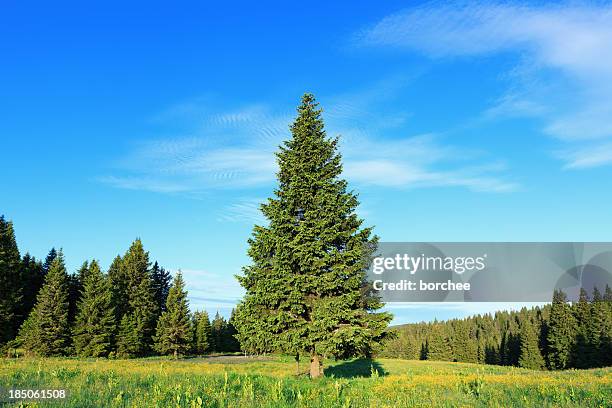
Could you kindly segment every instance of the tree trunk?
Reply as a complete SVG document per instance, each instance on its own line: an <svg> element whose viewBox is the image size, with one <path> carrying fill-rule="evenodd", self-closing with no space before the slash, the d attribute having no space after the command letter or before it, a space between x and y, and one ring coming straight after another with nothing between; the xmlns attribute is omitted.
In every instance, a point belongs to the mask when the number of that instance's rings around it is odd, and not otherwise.
<svg viewBox="0 0 612 408"><path fill-rule="evenodd" d="M296 353L295 359L296 361L296 376L299 376L300 374L299 364L300 358L299 353Z"/></svg>
<svg viewBox="0 0 612 408"><path fill-rule="evenodd" d="M318 354L314 353L311 357L310 370L310 377L313 378L317 378L321 376L322 371L320 366L320 362Z"/></svg>
<svg viewBox="0 0 612 408"><path fill-rule="evenodd" d="M174 353L174 359L177 359L178 357L178 352L175 348Z"/></svg>

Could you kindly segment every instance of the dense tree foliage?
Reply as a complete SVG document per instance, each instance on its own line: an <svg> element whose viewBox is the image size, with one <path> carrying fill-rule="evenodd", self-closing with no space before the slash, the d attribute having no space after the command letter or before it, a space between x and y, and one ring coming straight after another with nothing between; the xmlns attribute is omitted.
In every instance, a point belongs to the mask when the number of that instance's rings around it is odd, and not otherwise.
<svg viewBox="0 0 612 408"><path fill-rule="evenodd" d="M159 266L157 260L153 265L151 272L153 295L160 314L161 313L166 310L166 301L169 294L170 287L172 279L170 273L163 268Z"/></svg>
<svg viewBox="0 0 612 408"><path fill-rule="evenodd" d="M608 302L596 287L593 291L593 299L589 300L586 291L582 290L578 302L571 304L567 302L566 294L559 290L554 293L553 303L543 307L509 312L505 311L442 322L410 324L391 329L394 336L385 343L381 356L411 359L423 359L468 362L518 366L535 369L546 368L552 369L600 367L611 365L612 335L612 290L607 285Z"/></svg>
<svg viewBox="0 0 612 408"><path fill-rule="evenodd" d="M323 356L344 357L370 355L373 346L381 339L391 318L389 314L376 312L382 305L369 286L365 272L376 244L370 228L362 228L362 222L355 213L358 203L356 195L347 189L347 182L340 178L342 171L341 157L337 151L338 139L329 139L326 134L319 107L312 94L304 94L297 117L291 127L292 137L284 143L277 155L279 170L277 174L278 186L272 198L262 205L262 212L269 222L269 226L255 226L248 251L252 264L243 270L244 274L238 278L246 293L235 316L238 338L249 350L264 352L274 350L307 355L311 358L311 377L321 376L320 361Z"/></svg>
<svg viewBox="0 0 612 408"><path fill-rule="evenodd" d="M165 310L161 315L157 323L155 339L155 349L161 354L171 354L176 358L180 355L186 354L192 349L193 333L191 325L191 319L185 285L180 270L176 275L168 293Z"/></svg>
<svg viewBox="0 0 612 408"><path fill-rule="evenodd" d="M144 250L141 240L137 239L133 243L122 259L120 269L126 294L125 311L120 321L117 342L117 355L128 357L144 356L151 353L158 312L157 305L154 298L153 285L150 273L149 253Z"/></svg>
<svg viewBox="0 0 612 408"><path fill-rule="evenodd" d="M52 262L43 286L38 295L34 308L22 326L19 335L19 340L24 349L41 356L57 356L70 354L71 336L68 317L69 313L69 290L68 277L64 263L63 255L60 251L57 256Z"/></svg>
<svg viewBox="0 0 612 408"><path fill-rule="evenodd" d="M212 333L211 325L208 313L205 311L196 311L193 315L192 321L193 341L192 352L197 355L202 355L210 351L211 351Z"/></svg>
<svg viewBox="0 0 612 408"><path fill-rule="evenodd" d="M170 274L156 262L150 267L149 256L139 239L135 240L125 254L114 259L105 275L96 260L86 261L71 275L66 270L62 252L52 248L42 263L27 253L20 259L12 224L0 216L0 325L0 348L12 355L19 349L41 356L72 355L91 357L121 356L126 357L142 356L157 352L164 354L203 354L211 352L233 352L240 351L233 322L234 311L228 322L217 313L213 332L207 312L196 312L192 317L188 308L185 285L182 275L177 274L173 286L169 285ZM159 302L162 298L164 302L163 310L160 314Z"/></svg>
<svg viewBox="0 0 612 408"><path fill-rule="evenodd" d="M110 281L100 270L98 263L94 260L88 266L88 272L83 278L83 289L78 304L78 312L76 318L73 335L75 352L78 356L95 357L107 356L112 350L112 342L116 328L112 294Z"/></svg>
<svg viewBox="0 0 612 408"><path fill-rule="evenodd" d="M5 343L14 337L18 329L21 318L20 313L20 307L23 297L21 282L22 274L22 267L21 260L16 241L12 223L5 220L4 216L0 216L0 345Z"/></svg>

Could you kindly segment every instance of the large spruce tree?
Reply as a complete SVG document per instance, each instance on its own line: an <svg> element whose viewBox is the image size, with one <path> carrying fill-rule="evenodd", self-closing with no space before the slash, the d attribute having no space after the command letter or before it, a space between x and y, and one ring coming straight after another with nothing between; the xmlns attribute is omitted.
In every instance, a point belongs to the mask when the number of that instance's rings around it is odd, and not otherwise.
<svg viewBox="0 0 612 408"><path fill-rule="evenodd" d="M125 295L127 302L123 305L126 309L124 314L121 318L117 339L117 352L120 356L129 357L142 356L150 353L153 341L152 337L155 331L157 308L154 297L150 272L149 254L144 249L141 240L136 238L122 259L120 276L123 281L121 289L126 291ZM123 303L124 301L115 297Z"/></svg>
<svg viewBox="0 0 612 408"><path fill-rule="evenodd" d="M20 326L29 315L35 304L36 298L38 293L43 286L45 274L43 268L43 264L28 253L26 253L22 259L22 275L21 279L22 287L22 298L20 304L20 308L18 325Z"/></svg>
<svg viewBox="0 0 612 408"><path fill-rule="evenodd" d="M21 260L15 238L13 226L11 222L5 220L4 216L0 216L0 345L1 345L14 338L17 332L21 318L20 313L22 297L22 285Z"/></svg>
<svg viewBox="0 0 612 408"><path fill-rule="evenodd" d="M68 276L64 264L63 256L60 250L51 264L43 286L37 298L36 304L30 315L21 328L19 338L23 348L35 354L42 356L57 356L69 353L70 341L70 332L68 319L69 307L69 297Z"/></svg>
<svg viewBox="0 0 612 408"><path fill-rule="evenodd" d="M520 333L520 352L518 362L520 367L538 370L544 368L545 363L539 348L539 339L535 328L529 317L525 317L521 322Z"/></svg>
<svg viewBox="0 0 612 408"><path fill-rule="evenodd" d="M114 311L112 303L112 295L109 277L104 276L99 267L98 263L94 259L88 267L88 272L83 281L83 291L79 301L73 337L75 351L77 355L87 357L96 357L107 356L111 350L111 342L116 328Z"/></svg>
<svg viewBox="0 0 612 408"><path fill-rule="evenodd" d="M162 314L158 322L155 339L155 347L158 352L162 354L171 354L176 358L180 355L186 354L191 348L193 339L190 321L190 315L185 284L180 271L178 271L170 288L166 303L166 309Z"/></svg>
<svg viewBox="0 0 612 408"><path fill-rule="evenodd" d="M262 205L262 212L269 222L269 226L255 226L248 253L253 261L238 278L247 293L236 315L238 338L244 340L251 337L268 339L268 345L255 344L259 347L309 355L311 362L310 376L317 377L323 373L320 364L322 356L335 356L344 357L370 354L374 343L381 339L391 318L388 313L375 313L382 305L367 282L365 273L376 245L370 228L362 228L362 221L355 213L358 203L356 194L348 190L346 181L341 179L342 167L337 138L327 138L320 110L313 95L305 94L298 109L298 115L291 127L292 138L284 143L277 155L279 170L277 174L278 186L272 198Z"/></svg>
<svg viewBox="0 0 612 408"><path fill-rule="evenodd" d="M210 322L208 313L205 311L200 312L195 312L193 319L194 344L193 349L195 354L200 355L204 354L210 350L211 340L212 335Z"/></svg>
<svg viewBox="0 0 612 408"><path fill-rule="evenodd" d="M548 345L548 360L549 366L553 369L563 369L569 367L572 362L572 351L575 339L576 327L576 322L570 306L567 302L567 296L562 290L555 290L552 303L549 322L547 339Z"/></svg>
<svg viewBox="0 0 612 408"><path fill-rule="evenodd" d="M168 296L172 278L169 272L164 269L165 268L159 266L158 262L156 261L153 266L151 270L151 276L153 284L153 291L155 300L160 314L165 310L166 305L166 301Z"/></svg>

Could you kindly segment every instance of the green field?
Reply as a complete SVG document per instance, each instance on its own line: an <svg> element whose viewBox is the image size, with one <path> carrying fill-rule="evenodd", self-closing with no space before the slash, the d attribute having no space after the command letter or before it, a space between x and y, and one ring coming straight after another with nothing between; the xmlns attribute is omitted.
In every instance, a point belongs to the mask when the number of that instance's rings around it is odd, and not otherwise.
<svg viewBox="0 0 612 408"><path fill-rule="evenodd" d="M167 359L107 360L58 358L38 359L0 359L0 388L27 388L67 389L68 398L54 406L83 407L325 407L363 407L500 406L542 407L551 406L584 407L612 407L612 368L574 371L542 372L506 367L467 364L383 359L330 362L322 379L312 381L304 374L297 376L293 359L281 357L257 359L234 356L226 357L185 359L176 361ZM50 406L49 402L28 402L25 406Z"/></svg>

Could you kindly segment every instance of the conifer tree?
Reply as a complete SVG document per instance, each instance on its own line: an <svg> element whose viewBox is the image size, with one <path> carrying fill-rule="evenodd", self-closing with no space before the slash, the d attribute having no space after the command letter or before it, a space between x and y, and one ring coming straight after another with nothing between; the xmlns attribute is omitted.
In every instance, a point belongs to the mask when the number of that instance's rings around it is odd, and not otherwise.
<svg viewBox="0 0 612 408"><path fill-rule="evenodd" d="M44 276L45 276L42 263L28 253L23 256L21 264L22 274L21 280L22 286L22 298L20 305L18 327L20 327L23 322L29 315L35 304L37 296L44 283Z"/></svg>
<svg viewBox="0 0 612 408"><path fill-rule="evenodd" d="M166 300L168 296L171 282L171 275L164 268L159 266L158 262L156 261L153 266L151 270L151 276L153 284L153 290L155 301L158 307L159 313L161 313L166 310Z"/></svg>
<svg viewBox="0 0 612 408"><path fill-rule="evenodd" d="M262 207L263 214L269 221L269 226L255 226L248 251L253 264L243 269L244 275L237 278L247 293L236 315L237 327L241 341L247 338L267 338L272 349L311 356L311 377L321 376L321 356L370 355L374 344L380 341L391 318L388 313L375 313L382 305L367 282L365 273L376 245L376 239L371 237L371 228L362 228L362 222L355 213L358 202L356 195L347 189L347 182L340 178L342 170L341 158L337 151L338 139L329 139L326 135L320 109L313 95L305 94L299 107L297 118L291 127L292 138L285 142L277 156L279 166L278 187L271 198Z"/></svg>
<svg viewBox="0 0 612 408"><path fill-rule="evenodd" d="M237 332L236 337L239 341L241 350L248 354L255 355L259 355L269 353L278 348L278 341L274 336L270 336L269 333L275 333L277 329L273 323L270 310L263 304L256 304L256 299L246 298L239 303L236 309ZM212 338L211 340L211 350L213 349Z"/></svg>
<svg viewBox="0 0 612 408"><path fill-rule="evenodd" d="M20 330L19 339L23 348L40 356L56 356L68 354L69 350L70 332L68 322L69 305L68 300L68 277L64 264L63 255L60 251L52 262L44 284L37 298L36 304L30 315Z"/></svg>
<svg viewBox="0 0 612 408"><path fill-rule="evenodd" d="M224 318L217 311L213 320L211 324L211 347L212 351L217 352L222 352L227 351L227 347L225 336L226 326L226 322Z"/></svg>
<svg viewBox="0 0 612 408"><path fill-rule="evenodd" d="M455 323L455 331L453 337L452 346L455 361L476 363L478 358L477 354L478 350L478 343L472 339L470 335L470 329L467 322L459 321Z"/></svg>
<svg viewBox="0 0 612 408"><path fill-rule="evenodd" d="M21 266L21 259L15 238L13 226L11 222L5 220L4 216L0 216L0 345L5 343L14 338L17 332L19 323L22 319L20 315L22 297Z"/></svg>
<svg viewBox="0 0 612 408"><path fill-rule="evenodd" d="M78 307L82 294L84 287L84 280L89 273L89 261L84 261L80 268L73 274L69 274L68 278L69 288L69 323L72 327L76 318Z"/></svg>
<svg viewBox="0 0 612 408"><path fill-rule="evenodd" d="M607 310L604 320L604 326L603 333L601 339L601 346L600 354L603 358L602 359L602 366L612 366L612 289L608 284L606 286L603 298L603 302Z"/></svg>
<svg viewBox="0 0 612 408"><path fill-rule="evenodd" d="M562 290L555 290L551 308L547 339L549 351L548 356L548 360L549 366L553 369L563 369L569 367L571 363L572 349L575 338L576 323L570 307L567 303L567 296Z"/></svg>
<svg viewBox="0 0 612 408"><path fill-rule="evenodd" d="M576 325L575 339L573 347L572 365L577 368L588 368L591 364L591 351L592 345L590 344L591 316L591 304L589 303L588 294L584 288L580 288L579 299L573 308Z"/></svg>
<svg viewBox="0 0 612 408"><path fill-rule="evenodd" d="M211 330L211 326L208 314L205 310L201 312L196 312L194 315L194 350L195 354L199 355L203 355L210 350L212 332Z"/></svg>
<svg viewBox="0 0 612 408"><path fill-rule="evenodd" d="M525 318L521 323L520 332L520 353L518 363L520 367L538 370L544 368L545 363L539 348L538 336L534 326L529 318Z"/></svg>
<svg viewBox="0 0 612 408"><path fill-rule="evenodd" d="M434 323L427 341L427 360L448 361L453 361L454 359L451 343L448 334L443 325L436 323Z"/></svg>
<svg viewBox="0 0 612 408"><path fill-rule="evenodd" d="M118 255L112 261L107 274L109 279L113 296L113 305L115 312L116 322L120 322L127 311L129 306L128 291L128 287L129 283L124 273L125 271L122 265L122 258Z"/></svg>
<svg viewBox="0 0 612 408"><path fill-rule="evenodd" d="M231 352L240 351L240 345L236 337L237 331L235 326L236 322L236 313L235 309L232 309L230 317L225 326L225 331L224 336L226 343L226 351Z"/></svg>
<svg viewBox="0 0 612 408"><path fill-rule="evenodd" d="M192 341L192 334L190 322L190 315L186 291L182 273L178 271L169 292L166 303L166 309L162 314L158 322L155 339L155 349L162 354L171 354L176 358L180 355L184 355L190 350Z"/></svg>
<svg viewBox="0 0 612 408"><path fill-rule="evenodd" d="M127 285L125 288L127 301L126 313L122 316L117 338L117 353L121 356L130 357L147 355L151 350L153 341L152 337L155 331L157 308L153 295L152 285L149 268L149 259L148 252L145 252L141 241L137 238L121 260L121 277Z"/></svg>
<svg viewBox="0 0 612 408"><path fill-rule="evenodd" d="M58 252L53 246L47 255L43 264L43 268L44 274L45 275L49 272L51 265L55 259L58 255Z"/></svg>
<svg viewBox="0 0 612 408"><path fill-rule="evenodd" d="M112 303L112 293L109 279L103 275L95 259L88 267L88 273L84 276L82 296L79 301L73 337L75 351L77 355L85 357L98 357L107 356L111 350L111 342L116 328L114 311Z"/></svg>
<svg viewBox="0 0 612 408"><path fill-rule="evenodd" d="M588 330L590 349L588 353L588 358L591 367L599 367L605 365L605 357L604 342L606 335L605 328L605 324L607 316L607 309L600 291L597 287L594 287L593 292L591 321Z"/></svg>

